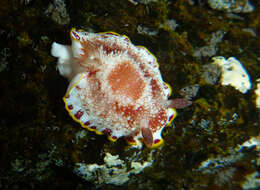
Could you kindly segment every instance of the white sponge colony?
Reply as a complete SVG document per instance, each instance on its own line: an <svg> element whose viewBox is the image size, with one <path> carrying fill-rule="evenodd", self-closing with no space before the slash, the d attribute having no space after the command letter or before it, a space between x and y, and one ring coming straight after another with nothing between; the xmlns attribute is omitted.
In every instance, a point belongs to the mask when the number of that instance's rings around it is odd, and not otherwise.
<svg viewBox="0 0 260 190"><path fill-rule="evenodd" d="M260 79L259 77L256 81L257 83L257 87L255 91L256 97L256 107L260 109Z"/></svg>
<svg viewBox="0 0 260 190"><path fill-rule="evenodd" d="M230 85L234 87L236 89L243 93L246 93L251 87L250 77L247 72L243 66L235 57L231 57L227 59L221 56L218 56L213 58L213 64L216 64L220 66L222 71L221 80L221 84L224 85Z"/></svg>

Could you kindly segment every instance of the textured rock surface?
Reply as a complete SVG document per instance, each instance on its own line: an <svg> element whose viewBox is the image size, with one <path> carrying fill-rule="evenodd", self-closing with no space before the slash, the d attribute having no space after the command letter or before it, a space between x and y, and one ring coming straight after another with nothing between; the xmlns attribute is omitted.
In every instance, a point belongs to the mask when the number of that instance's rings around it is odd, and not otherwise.
<svg viewBox="0 0 260 190"><path fill-rule="evenodd" d="M208 4L209 4L211 8L228 12L241 13L245 13L252 12L254 10L254 6L247 0L208 0Z"/></svg>
<svg viewBox="0 0 260 190"><path fill-rule="evenodd" d="M159 0L146 1L124 0L92 0L88 1L82 0L72 1L30 0L1 0L0 5L0 83L1 89L0 100L0 161L0 189L97 189L166 189L228 189L257 188L259 184L259 151L260 113L255 104L256 79L260 78L260 37L260 3L256 0L249 1L255 9L245 14L230 15L209 7L207 3L199 3L188 0L167 1ZM69 45L68 33L72 26L93 32L112 31L129 36L134 44L145 46L157 57L164 80L173 87L173 98L181 98L180 90L195 84L199 85L199 91L192 99L193 105L180 111L173 125L165 129L162 135L166 143L160 149L152 150L146 148L140 149L129 148L124 139L120 139L115 143L109 142L105 136L99 136L84 130L67 115L62 99L69 82L60 76L55 67L56 59L50 55L50 48L53 41ZM210 68L206 68L206 75L204 65L211 63L211 56L235 57L242 62L251 78L252 88L246 95L229 86L222 86L218 81L219 75L217 71L210 74ZM76 170L80 164L84 166L104 166L107 170L96 169L94 180L100 178L100 182L106 179L98 172L111 171L111 176L120 171L126 171L128 179L120 186L104 183L97 183L87 179ZM105 157L110 154L114 156L120 165L106 165ZM63 11L45 13L59 1ZM204 47L213 48L214 51L204 51ZM152 163L142 170L142 166L147 162ZM141 168L140 173L134 172L136 168ZM173 21L178 24L173 26L168 21ZM250 138L253 143L249 143Z"/></svg>

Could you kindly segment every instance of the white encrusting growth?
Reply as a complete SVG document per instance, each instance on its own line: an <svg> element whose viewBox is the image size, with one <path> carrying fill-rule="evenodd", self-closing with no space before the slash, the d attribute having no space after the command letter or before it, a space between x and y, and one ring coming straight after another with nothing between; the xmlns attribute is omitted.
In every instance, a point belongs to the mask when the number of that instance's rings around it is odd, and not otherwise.
<svg viewBox="0 0 260 190"><path fill-rule="evenodd" d="M259 77L256 81L257 83L257 87L255 91L256 97L256 107L260 109L260 79Z"/></svg>
<svg viewBox="0 0 260 190"><path fill-rule="evenodd" d="M136 159L130 158L128 162L125 160L120 159L119 155L114 156L107 152L104 158L104 164L100 165L99 165L95 163L93 164L77 163L75 169L75 173L80 176L84 179L88 181L90 181L98 185L99 184L105 184L122 185L128 181L129 181L131 175L135 174L139 174L141 172L147 167L151 166L153 162L152 157L152 152L151 152L148 159L141 162L139 161L130 161Z"/></svg>
<svg viewBox="0 0 260 190"><path fill-rule="evenodd" d="M221 84L224 85L230 85L237 89L238 90L243 93L246 93L250 88L251 90L251 85L250 78L246 70L243 66L235 57L231 57L227 59L221 56L218 56L213 58L213 64L216 64L220 66L222 70Z"/></svg>

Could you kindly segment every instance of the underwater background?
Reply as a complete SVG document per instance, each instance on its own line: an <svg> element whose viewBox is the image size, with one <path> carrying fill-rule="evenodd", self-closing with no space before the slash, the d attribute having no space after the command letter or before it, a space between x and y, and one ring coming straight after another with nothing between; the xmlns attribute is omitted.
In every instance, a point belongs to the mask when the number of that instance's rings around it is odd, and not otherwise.
<svg viewBox="0 0 260 190"><path fill-rule="evenodd" d="M102 189L149 189L153 190L162 189L166 190L185 189L260 189L260 82L260 1L254 0L106 0L0 0L0 7L0 138L0 189ZM67 89L68 81L59 74L56 68L56 59L50 55L51 44L55 41L62 44L71 44L69 33L72 27L90 32L99 32L112 31L129 37L133 44L145 46L158 60L164 81L170 84L173 90L172 98L187 98L194 103L183 110L177 110L178 114L172 125L163 130L164 145L156 149L130 147L122 138L114 143L109 141L105 135L99 136L83 128L70 117L65 109L62 99ZM234 57L242 66L243 73L240 85L250 84L245 92L238 87L224 84L224 71L238 76L239 72L230 67L225 70L213 62L218 55L227 58ZM249 79L244 81L244 75L248 75ZM237 82L240 78L230 77Z"/></svg>

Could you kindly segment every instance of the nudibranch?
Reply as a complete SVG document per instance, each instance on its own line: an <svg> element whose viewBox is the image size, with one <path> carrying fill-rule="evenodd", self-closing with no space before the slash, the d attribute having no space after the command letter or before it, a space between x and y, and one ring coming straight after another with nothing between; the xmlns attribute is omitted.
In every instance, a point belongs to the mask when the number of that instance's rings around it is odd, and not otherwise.
<svg viewBox="0 0 260 190"><path fill-rule="evenodd" d="M175 109L170 107L177 103L167 100L171 93L171 89L169 85L163 81L156 58L145 48L141 46L136 46L132 44L127 36L117 34L113 32L99 33L91 33L78 30L73 28L70 33L72 43L71 46L62 45L55 42L52 45L51 54L58 59L57 67L60 74L66 77L71 82L63 99L69 115L83 127L98 134L107 134L110 141L115 141L121 137L125 137L130 145L136 145L143 141L147 146L152 148L157 147L163 143L161 132L165 126L169 125L176 115Z"/></svg>

